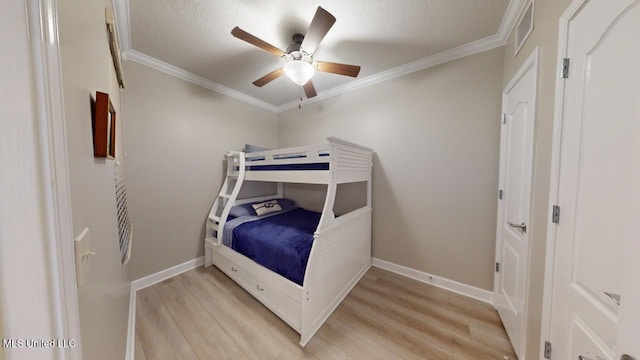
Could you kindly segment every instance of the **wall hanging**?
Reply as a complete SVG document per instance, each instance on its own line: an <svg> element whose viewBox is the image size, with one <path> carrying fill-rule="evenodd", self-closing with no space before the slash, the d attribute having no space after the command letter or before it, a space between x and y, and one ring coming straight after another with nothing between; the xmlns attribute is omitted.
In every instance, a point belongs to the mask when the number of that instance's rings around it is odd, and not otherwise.
<svg viewBox="0 0 640 360"><path fill-rule="evenodd" d="M93 129L94 157L114 159L115 155L116 129L116 113L107 93L100 92L96 92L94 112Z"/></svg>

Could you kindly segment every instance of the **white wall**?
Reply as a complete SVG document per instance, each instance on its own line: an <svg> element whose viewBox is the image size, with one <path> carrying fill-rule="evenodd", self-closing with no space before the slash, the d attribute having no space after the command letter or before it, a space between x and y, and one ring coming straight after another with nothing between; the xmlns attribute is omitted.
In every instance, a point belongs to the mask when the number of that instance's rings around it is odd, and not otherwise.
<svg viewBox="0 0 640 360"><path fill-rule="evenodd" d="M32 59L28 31L25 1L2 2L2 20L0 24L0 97L2 104L0 110L0 196L0 338L27 339L50 338L54 335L49 284L48 250L46 246L46 226L43 212L44 200L42 192L40 146L37 116L32 69ZM27 349L21 348L0 348L0 359L39 359L54 358L55 350L48 348Z"/></svg>
<svg viewBox="0 0 640 360"><path fill-rule="evenodd" d="M500 104L504 55L502 47L377 84L280 114L278 118L278 138L280 147L319 143L329 136L336 136L374 149L373 190L373 256L378 258L488 290L492 289L496 222Z"/></svg>
<svg viewBox="0 0 640 360"><path fill-rule="evenodd" d="M246 142L267 147L275 147L277 143L276 114L258 108L130 61L124 64L127 87L124 97L125 133L130 214L134 228L132 256L133 278L137 279L204 255L204 225L209 211L223 181L223 166L224 154L230 150L241 150Z"/></svg>
<svg viewBox="0 0 640 360"><path fill-rule="evenodd" d="M114 172L115 160L94 159L93 152L90 96L95 96L96 91L109 93L117 114L118 132L116 158L122 160L122 124L127 118L122 116L118 89L110 53L105 22L105 7L111 7L111 0L84 1L80 0L60 0L58 4L64 94L73 222L75 237L88 227L92 251L97 252L92 258L91 269L84 285L78 288L82 339L83 359L123 359L125 355L130 288L130 268L121 265L117 231Z"/></svg>

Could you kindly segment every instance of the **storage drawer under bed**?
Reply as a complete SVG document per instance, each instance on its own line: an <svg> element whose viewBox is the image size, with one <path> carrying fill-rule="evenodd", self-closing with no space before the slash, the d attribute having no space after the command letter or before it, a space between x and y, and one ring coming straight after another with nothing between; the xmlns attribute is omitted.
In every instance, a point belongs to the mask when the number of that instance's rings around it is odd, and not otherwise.
<svg viewBox="0 0 640 360"><path fill-rule="evenodd" d="M302 293L301 289L292 288L288 283L293 283L277 274L267 269L238 253L225 247L223 247L227 250L232 252L231 256L242 262L242 266L238 265L238 261L234 261L217 251L213 251L213 263L222 271L257 299L271 310L277 314L294 329L299 332L301 321L301 307L300 302ZM297 299L292 298L290 295L295 295Z"/></svg>

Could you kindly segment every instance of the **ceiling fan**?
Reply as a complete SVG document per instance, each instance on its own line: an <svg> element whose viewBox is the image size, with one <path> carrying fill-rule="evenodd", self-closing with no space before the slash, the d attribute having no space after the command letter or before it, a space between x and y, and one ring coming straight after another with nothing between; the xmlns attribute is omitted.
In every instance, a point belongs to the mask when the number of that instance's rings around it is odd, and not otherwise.
<svg viewBox="0 0 640 360"><path fill-rule="evenodd" d="M285 74L295 83L303 87L307 98L315 97L317 93L311 80L316 70L318 71L354 77L358 77L360 66L328 62L314 61L313 56L320 43L336 21L335 17L319 6L307 31L306 35L296 34L292 37L293 43L284 51L272 45L237 27L232 30L231 34L235 37L249 43L284 59L285 63L283 67L273 71L252 83L256 86L261 87Z"/></svg>

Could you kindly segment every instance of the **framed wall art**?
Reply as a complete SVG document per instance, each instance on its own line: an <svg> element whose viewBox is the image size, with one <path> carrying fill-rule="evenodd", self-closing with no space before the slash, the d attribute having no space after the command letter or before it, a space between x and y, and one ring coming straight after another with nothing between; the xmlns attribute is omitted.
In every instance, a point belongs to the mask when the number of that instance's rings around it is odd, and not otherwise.
<svg viewBox="0 0 640 360"><path fill-rule="evenodd" d="M96 92L95 105L95 115L93 127L94 157L114 159L115 157L116 131L116 113L107 93L100 92Z"/></svg>

